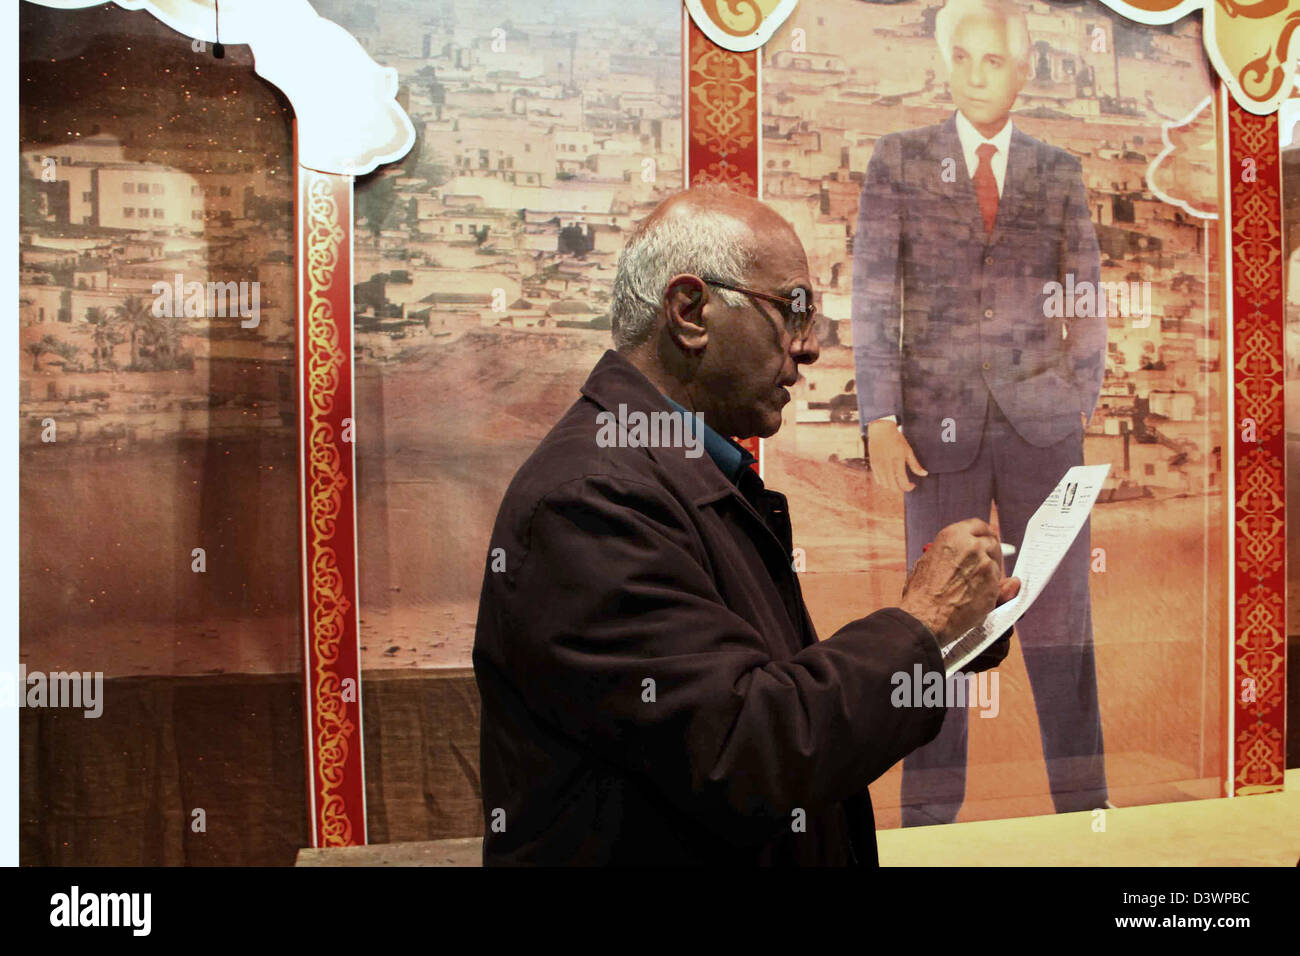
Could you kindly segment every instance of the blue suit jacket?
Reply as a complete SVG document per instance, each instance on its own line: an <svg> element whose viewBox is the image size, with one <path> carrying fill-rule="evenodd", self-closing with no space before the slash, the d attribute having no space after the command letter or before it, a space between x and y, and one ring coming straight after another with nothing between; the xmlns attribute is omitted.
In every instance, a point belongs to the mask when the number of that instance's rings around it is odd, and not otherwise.
<svg viewBox="0 0 1300 956"><path fill-rule="evenodd" d="M1097 402L1104 372L1105 317L1047 318L1045 284L1099 281L1099 253L1078 159L1014 129L994 232L986 236L974 188L965 164L954 116L938 125L882 136L873 152L862 189L854 248L852 327L860 417L864 431L871 420L895 414L923 467L934 473L967 468L977 453L990 394L1023 439L1039 447L1054 444L1079 427L1079 413L1090 415Z"/></svg>

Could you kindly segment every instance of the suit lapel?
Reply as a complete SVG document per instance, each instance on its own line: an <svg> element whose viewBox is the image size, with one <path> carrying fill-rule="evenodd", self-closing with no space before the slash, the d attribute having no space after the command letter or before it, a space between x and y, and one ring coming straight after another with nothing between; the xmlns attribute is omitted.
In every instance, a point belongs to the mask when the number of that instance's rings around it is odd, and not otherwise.
<svg viewBox="0 0 1300 956"><path fill-rule="evenodd" d="M1008 162L993 233L989 238L990 246L998 242L1006 228L1006 224L1018 221L1020 211L1035 180L1035 153L1032 140L1017 127L1013 127L1007 158Z"/></svg>
<svg viewBox="0 0 1300 956"><path fill-rule="evenodd" d="M942 169L945 160L955 160L955 176L950 183L940 176L940 189L950 202L958 206L962 218L975 223L982 223L982 218L970 174L957 130L955 114L941 124L932 144L936 168Z"/></svg>
<svg viewBox="0 0 1300 956"><path fill-rule="evenodd" d="M951 180L945 175L933 175L925 187L936 192L950 205L948 214L939 217L953 232L948 237L957 247L982 249L986 242L982 216L957 130L955 112L948 120L938 126L929 143L931 169L946 172L949 160L956 162Z"/></svg>

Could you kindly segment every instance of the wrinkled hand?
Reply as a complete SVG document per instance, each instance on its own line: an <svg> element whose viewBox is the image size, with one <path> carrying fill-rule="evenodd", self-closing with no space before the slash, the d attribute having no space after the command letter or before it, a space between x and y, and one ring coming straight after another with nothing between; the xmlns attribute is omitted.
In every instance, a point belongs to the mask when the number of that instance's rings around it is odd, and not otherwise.
<svg viewBox="0 0 1300 956"><path fill-rule="evenodd" d="M978 623L997 605L1012 599L1019 591L1020 579L1004 577L1000 541L988 524L980 519L970 519L947 526L941 530L930 547L916 563L907 581L899 607L926 625L943 644L950 642Z"/></svg>
<svg viewBox="0 0 1300 956"><path fill-rule="evenodd" d="M907 474L908 467L917 476L925 476L929 473L921 466L912 449L894 421L879 420L869 423L867 437L870 469L878 485L891 490L912 491L915 486Z"/></svg>

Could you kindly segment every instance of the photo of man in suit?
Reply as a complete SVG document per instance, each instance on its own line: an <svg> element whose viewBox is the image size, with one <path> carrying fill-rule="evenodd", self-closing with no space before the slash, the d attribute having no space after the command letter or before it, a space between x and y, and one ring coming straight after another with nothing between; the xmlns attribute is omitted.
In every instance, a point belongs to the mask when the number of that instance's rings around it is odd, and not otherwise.
<svg viewBox="0 0 1300 956"><path fill-rule="evenodd" d="M904 491L908 572L941 527L963 518L988 518L995 504L1003 541L1019 547L1029 518L1069 467L1083 463L1083 430L1098 401L1105 367L1105 313L1063 318L1044 306L1050 282L1098 283L1099 251L1078 158L1021 132L1010 112L1030 73L1031 44L1024 13L1012 0L950 0L934 22L956 111L945 123L883 136L873 150L862 188L854 247L852 325L859 408L872 474L882 487ZM1017 631L1037 711L1052 797L1058 813L1108 805L1093 647L1089 585L1090 532L1086 523L1043 595L1019 621ZM938 738L904 758L901 795L903 827L955 821L966 791L967 709L951 707Z"/></svg>

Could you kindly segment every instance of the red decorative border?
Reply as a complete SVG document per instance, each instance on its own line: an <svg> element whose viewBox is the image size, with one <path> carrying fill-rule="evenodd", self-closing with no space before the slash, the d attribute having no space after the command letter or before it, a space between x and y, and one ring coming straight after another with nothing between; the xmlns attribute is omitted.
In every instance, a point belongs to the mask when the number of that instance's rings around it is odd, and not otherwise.
<svg viewBox="0 0 1300 956"><path fill-rule="evenodd" d="M1219 97L1226 104L1228 147L1227 181L1231 227L1233 383L1234 568L1233 647L1231 681L1233 742L1232 795L1277 791L1283 787L1285 760L1285 543L1286 537L1285 488L1283 263L1280 150L1277 115L1258 116L1245 110L1233 98Z"/></svg>
<svg viewBox="0 0 1300 956"><path fill-rule="evenodd" d="M760 98L761 50L740 53L728 50L715 44L683 9L684 120L686 128L686 182L691 186L709 183L721 184L740 193L760 198L761 105ZM758 460L754 467L763 475L763 442L756 437L739 442Z"/></svg>
<svg viewBox="0 0 1300 956"><path fill-rule="evenodd" d="M761 139L759 91L760 51L737 53L718 46L703 33L687 13L683 10L684 66L687 87L684 91L687 152L687 182L691 185L718 183L745 194L757 197L759 193L759 154Z"/></svg>
<svg viewBox="0 0 1300 956"><path fill-rule="evenodd" d="M361 728L356 535L355 531L352 345L352 176L321 173L298 166L296 199L299 326L298 337L300 472L308 773L313 847L332 847L366 843L364 771Z"/></svg>

